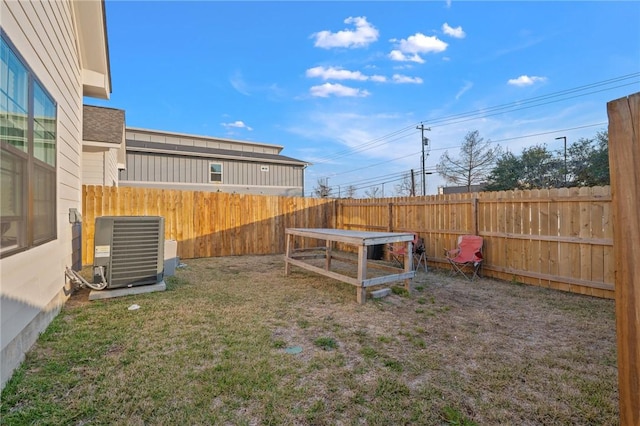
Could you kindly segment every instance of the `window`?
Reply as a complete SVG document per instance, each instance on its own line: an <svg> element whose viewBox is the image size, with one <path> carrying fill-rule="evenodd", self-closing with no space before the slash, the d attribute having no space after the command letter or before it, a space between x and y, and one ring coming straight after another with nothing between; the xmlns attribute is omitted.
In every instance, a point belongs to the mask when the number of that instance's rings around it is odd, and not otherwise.
<svg viewBox="0 0 640 426"><path fill-rule="evenodd" d="M214 183L221 183L222 181L222 164L216 163L210 163L209 168L210 166L210 171L209 182Z"/></svg>
<svg viewBox="0 0 640 426"><path fill-rule="evenodd" d="M0 32L0 186L0 232L1 236L0 253L2 257L46 242L56 238L56 169L57 107L55 103L19 55L4 33Z"/></svg>

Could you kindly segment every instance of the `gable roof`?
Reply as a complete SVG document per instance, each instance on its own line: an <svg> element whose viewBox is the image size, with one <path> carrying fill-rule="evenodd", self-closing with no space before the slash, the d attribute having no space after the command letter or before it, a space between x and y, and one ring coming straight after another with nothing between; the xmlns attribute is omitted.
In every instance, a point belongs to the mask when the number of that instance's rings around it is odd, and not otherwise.
<svg viewBox="0 0 640 426"><path fill-rule="evenodd" d="M83 105L83 141L108 143L116 145L120 145L124 142L125 120L125 111L120 109Z"/></svg>

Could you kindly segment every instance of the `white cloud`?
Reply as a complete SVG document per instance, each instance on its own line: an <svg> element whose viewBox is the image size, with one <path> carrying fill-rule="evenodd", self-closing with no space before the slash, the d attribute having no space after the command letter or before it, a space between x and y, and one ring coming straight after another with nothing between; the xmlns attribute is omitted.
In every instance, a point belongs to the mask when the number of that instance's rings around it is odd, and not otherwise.
<svg viewBox="0 0 640 426"><path fill-rule="evenodd" d="M242 94L246 96L250 96L249 89L245 81L241 72L237 70L230 78L230 83L235 90Z"/></svg>
<svg viewBox="0 0 640 426"><path fill-rule="evenodd" d="M423 79L419 77L411 77L399 74L394 74L392 78L395 83L404 84L404 83L421 84L423 83Z"/></svg>
<svg viewBox="0 0 640 426"><path fill-rule="evenodd" d="M521 87L533 85L532 84L545 82L547 79L546 77L532 76L522 75L515 79L509 79L507 83L510 85Z"/></svg>
<svg viewBox="0 0 640 426"><path fill-rule="evenodd" d="M362 81L368 79L368 77L364 75L359 71L351 71L343 69L331 67L326 68L320 66L311 68L306 71L306 77L318 77L327 80L331 79L336 80L358 80Z"/></svg>
<svg viewBox="0 0 640 426"><path fill-rule="evenodd" d="M392 50L389 54L389 58L395 61L404 62L408 62L408 61L420 63L424 63L425 61L417 54L415 54L408 56L399 50Z"/></svg>
<svg viewBox="0 0 640 426"><path fill-rule="evenodd" d="M446 34L452 37L457 38L464 38L466 35L461 26L459 26L455 28L451 27L448 23L444 23L442 26L442 31Z"/></svg>
<svg viewBox="0 0 640 426"><path fill-rule="evenodd" d="M359 71L353 71L332 67L326 68L320 66L307 69L306 76L310 78L320 78L324 80L351 80L364 81L385 82L387 81L387 77L380 75L373 75L369 76L364 74Z"/></svg>
<svg viewBox="0 0 640 426"><path fill-rule="evenodd" d="M378 40L379 31L367 21L366 17L350 17L344 20L344 24L351 24L355 25L355 30L343 30L335 33L325 30L312 34L311 38L315 38L314 46L327 49L334 48L351 48L364 47Z"/></svg>
<svg viewBox="0 0 640 426"><path fill-rule="evenodd" d="M446 7L449 8L451 7L452 0L446 0Z"/></svg>
<svg viewBox="0 0 640 426"><path fill-rule="evenodd" d="M339 84L326 83L318 86L311 86L310 91L311 95L315 97L327 97L331 96L344 97L365 97L370 95L369 91L349 87Z"/></svg>
<svg viewBox="0 0 640 426"><path fill-rule="evenodd" d="M237 121L229 123L221 123L222 126L226 128L243 128L249 131L253 130L254 129L248 126L242 121L237 120Z"/></svg>
<svg viewBox="0 0 640 426"><path fill-rule="evenodd" d="M387 81L387 77L380 75L374 75L370 77L370 79L371 81L383 83Z"/></svg>
<svg viewBox="0 0 640 426"><path fill-rule="evenodd" d="M455 96L456 101L457 100L465 93L473 87L473 83L467 81L463 87L459 90Z"/></svg>
<svg viewBox="0 0 640 426"><path fill-rule="evenodd" d="M439 39L435 36L426 36L421 33L417 33L410 36L406 39L399 40L393 39L389 41L396 43L397 48L390 52L389 56L392 60L399 61L409 61L423 63L424 61L420 55L421 54L432 53L439 53L445 51L448 45L447 43Z"/></svg>

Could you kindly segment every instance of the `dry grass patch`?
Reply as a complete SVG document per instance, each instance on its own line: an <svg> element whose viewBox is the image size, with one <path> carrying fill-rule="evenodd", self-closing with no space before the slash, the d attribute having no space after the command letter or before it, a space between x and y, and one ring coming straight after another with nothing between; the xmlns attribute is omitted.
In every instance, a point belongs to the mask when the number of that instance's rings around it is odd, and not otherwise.
<svg viewBox="0 0 640 426"><path fill-rule="evenodd" d="M618 424L614 302L486 279L469 283L437 272L417 273L413 295L396 294L358 306L352 286L293 267L291 275L285 278L283 256L248 256L189 260L168 283L168 291L88 303L86 291L75 294L31 352L2 394L1 424L330 424L435 424L589 424ZM128 305L139 304L141 309L129 312Z"/></svg>

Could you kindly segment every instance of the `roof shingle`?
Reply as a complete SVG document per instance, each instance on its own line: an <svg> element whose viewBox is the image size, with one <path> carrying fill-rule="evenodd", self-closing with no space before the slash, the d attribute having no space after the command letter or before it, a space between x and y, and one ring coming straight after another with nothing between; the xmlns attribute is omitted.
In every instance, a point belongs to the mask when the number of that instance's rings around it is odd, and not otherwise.
<svg viewBox="0 0 640 426"><path fill-rule="evenodd" d="M119 145L124 142L125 116L125 111L118 109L93 106L87 105L83 105L83 140L87 141L111 143Z"/></svg>

